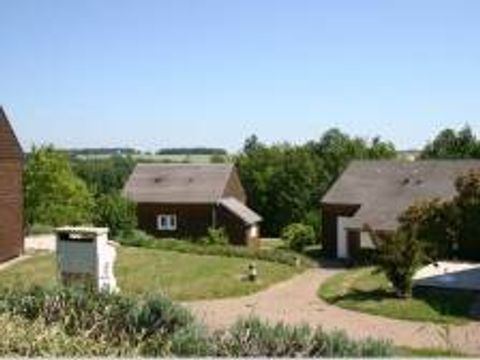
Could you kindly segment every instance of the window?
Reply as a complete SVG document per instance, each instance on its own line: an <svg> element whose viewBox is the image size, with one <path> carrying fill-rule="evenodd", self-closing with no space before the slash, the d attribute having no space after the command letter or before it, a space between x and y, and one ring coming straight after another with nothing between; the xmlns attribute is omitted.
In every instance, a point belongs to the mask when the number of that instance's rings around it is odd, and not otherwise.
<svg viewBox="0 0 480 360"><path fill-rule="evenodd" d="M159 215L157 218L157 229L163 231L173 231L177 230L177 219L176 215Z"/></svg>

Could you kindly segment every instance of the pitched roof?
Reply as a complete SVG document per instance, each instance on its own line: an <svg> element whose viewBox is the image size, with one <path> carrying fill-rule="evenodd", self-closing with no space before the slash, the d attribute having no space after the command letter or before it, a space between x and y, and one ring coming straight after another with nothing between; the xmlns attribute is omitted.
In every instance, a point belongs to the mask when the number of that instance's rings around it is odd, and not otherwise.
<svg viewBox="0 0 480 360"><path fill-rule="evenodd" d="M394 230L398 224L397 218L411 205L416 201L437 198L445 200L451 199L456 194L455 181L458 177L472 169L480 169L480 160L430 160L410 162L381 160L377 161L354 161L350 165L322 199L323 204L339 205L337 204L360 205L359 209L346 227L359 228L367 224L378 230Z"/></svg>
<svg viewBox="0 0 480 360"><path fill-rule="evenodd" d="M140 203L216 203L222 198L226 186L233 170L233 165L229 164L138 164L131 175L124 188L124 193L126 197L135 202Z"/></svg>
<svg viewBox="0 0 480 360"><path fill-rule="evenodd" d="M0 105L0 159L19 159L23 158L23 154L22 149L18 140L12 128L4 111Z"/></svg>
<svg viewBox="0 0 480 360"><path fill-rule="evenodd" d="M263 218L256 213L245 205L233 197L224 198L219 201L219 204L244 221L246 224L251 225L261 222Z"/></svg>

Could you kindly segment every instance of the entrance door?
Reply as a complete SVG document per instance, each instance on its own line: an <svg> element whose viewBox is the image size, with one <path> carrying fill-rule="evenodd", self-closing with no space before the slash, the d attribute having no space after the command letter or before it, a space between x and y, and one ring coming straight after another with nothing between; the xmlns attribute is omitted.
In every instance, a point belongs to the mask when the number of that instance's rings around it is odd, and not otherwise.
<svg viewBox="0 0 480 360"><path fill-rule="evenodd" d="M348 218L339 216L338 218L337 216L337 256L338 258L345 259L349 257L348 250L347 236L347 232L345 228L346 223L348 220Z"/></svg>

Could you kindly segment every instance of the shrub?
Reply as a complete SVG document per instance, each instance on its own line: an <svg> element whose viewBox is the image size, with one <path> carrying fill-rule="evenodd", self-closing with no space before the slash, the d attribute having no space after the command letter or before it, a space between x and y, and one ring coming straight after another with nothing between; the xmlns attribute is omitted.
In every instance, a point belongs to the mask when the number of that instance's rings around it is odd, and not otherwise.
<svg viewBox="0 0 480 360"><path fill-rule="evenodd" d="M92 222L94 203L93 197L85 183L73 173L67 155L56 150L51 146L38 148L33 147L27 159L24 173L25 221L30 225L37 223L55 226L88 224Z"/></svg>
<svg viewBox="0 0 480 360"><path fill-rule="evenodd" d="M100 195L96 203L96 215L95 222L97 226L105 226L109 228L111 236L116 237L121 233L129 234L137 227L136 205L124 197L119 193L109 193L111 194Z"/></svg>
<svg viewBox="0 0 480 360"><path fill-rule="evenodd" d="M55 230L55 229L53 226L41 224L33 224L33 225L29 227L28 232L29 235L38 235L53 234Z"/></svg>
<svg viewBox="0 0 480 360"><path fill-rule="evenodd" d="M352 341L343 332L326 333L319 329L313 330L307 326L270 325L254 318L240 320L229 329L211 334L194 320L189 312L162 297L149 297L141 299L132 299L123 296L89 292L81 289L56 289L44 290L38 288L25 291L12 291L0 293L0 325L3 331L0 340L0 355L45 356L157 356L206 357L210 356L237 357L337 357L383 357L392 355L393 349L389 343L374 340Z"/></svg>
<svg viewBox="0 0 480 360"><path fill-rule="evenodd" d="M383 357L393 355L393 349L390 343L368 339L363 341L352 341L342 332L326 333L320 328L313 330L308 325L298 326L291 326L281 323L270 325L255 318L241 319L225 332L218 332L214 335L216 347L216 355L224 357L287 357L291 358L300 357Z"/></svg>
<svg viewBox="0 0 480 360"><path fill-rule="evenodd" d="M148 234L143 231L136 229L130 232L121 232L118 237L118 241L123 245L127 246L142 247L149 248L154 247L153 245L156 240L154 237Z"/></svg>
<svg viewBox="0 0 480 360"><path fill-rule="evenodd" d="M417 202L408 208L399 218L400 226L410 232L416 231L417 237L424 245L431 259L443 259L452 257L452 249L455 236L454 231L454 210L450 203L442 201L439 199L433 199L424 201Z"/></svg>
<svg viewBox="0 0 480 360"><path fill-rule="evenodd" d="M313 245L315 242L315 232L312 226L306 225L299 223L295 223L290 225L283 229L281 236L282 239L287 243L289 248L296 251L303 251L306 246Z"/></svg>
<svg viewBox="0 0 480 360"><path fill-rule="evenodd" d="M112 348L126 346L137 348L140 353L159 355L166 351L165 347L172 336L181 329L191 325L194 321L192 315L185 309L174 304L169 300L160 296L152 296L142 299L135 300L124 296L104 293L98 293L78 288L57 288L49 289L33 288L25 291L17 290L4 290L0 297L0 312L18 316L33 322L39 321L49 326L57 326L68 336L74 337L81 336L87 336L89 340L108 342Z"/></svg>
<svg viewBox="0 0 480 360"><path fill-rule="evenodd" d="M425 259L424 247L417 237L415 230L411 231L401 228L391 235L387 236L380 236L371 229L370 227L366 226L374 242L377 249L377 259L379 270L384 272L387 278L393 286L398 297L410 297L412 293L413 281L413 277L416 271L422 264Z"/></svg>
<svg viewBox="0 0 480 360"><path fill-rule="evenodd" d="M223 245L206 245L196 244L189 241L173 239L157 239L140 231L134 231L131 236L121 236L120 241L121 245L157 249L202 255L207 255L231 257L236 257L268 261L293 266L298 266L299 261L301 266L310 266L313 262L306 257L288 250L278 249L254 249L243 246Z"/></svg>
<svg viewBox="0 0 480 360"><path fill-rule="evenodd" d="M71 357L84 356L88 357L101 356L113 356L132 355L127 348L116 348L104 341L98 341L92 340L85 336L69 336L62 330L60 326L49 326L42 320L30 321L18 316L4 315L0 315L0 326L2 329L2 335L0 338L0 356L45 357L45 356L56 357Z"/></svg>
<svg viewBox="0 0 480 360"><path fill-rule="evenodd" d="M207 232L207 236L203 237L200 239L200 243L204 244L205 245L228 245L229 243L229 239L224 228L216 228L210 227Z"/></svg>

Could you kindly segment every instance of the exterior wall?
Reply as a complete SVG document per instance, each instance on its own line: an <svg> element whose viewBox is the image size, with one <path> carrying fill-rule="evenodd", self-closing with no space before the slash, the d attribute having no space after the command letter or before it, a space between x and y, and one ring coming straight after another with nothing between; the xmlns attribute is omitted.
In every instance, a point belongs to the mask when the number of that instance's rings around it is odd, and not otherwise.
<svg viewBox="0 0 480 360"><path fill-rule="evenodd" d="M338 217L350 217L355 214L359 207L358 205L352 205L322 204L321 210L322 214L322 245L326 256L333 258L337 258L338 223Z"/></svg>
<svg viewBox="0 0 480 360"><path fill-rule="evenodd" d="M137 215L139 228L154 236L161 237L174 237L178 238L183 237L190 237L194 238L206 235L208 228L212 226L215 217L213 214L214 208L213 204L163 204L141 203L137 205ZM177 231L159 231L157 228L157 217L162 214L167 215L177 215Z"/></svg>
<svg viewBox="0 0 480 360"><path fill-rule="evenodd" d="M367 232L363 231L360 235L360 248L365 249L375 249L375 245L370 234Z"/></svg>
<svg viewBox="0 0 480 360"><path fill-rule="evenodd" d="M235 167L234 167L224 190L223 197L233 197L245 204L247 203L247 196L239 177L238 172Z"/></svg>
<svg viewBox="0 0 480 360"><path fill-rule="evenodd" d="M24 245L23 196L22 177L23 167L21 159L2 159L0 156L0 262L4 261L22 254Z"/></svg>
<svg viewBox="0 0 480 360"><path fill-rule="evenodd" d="M226 228L225 229L233 245L246 245L248 242L248 231L250 227L246 226L243 221L226 210L221 207L214 206L213 204L156 204L142 203L137 205L137 215L139 228L154 236L161 238L197 238L207 235L208 228L213 226ZM177 231L161 231L157 229L157 219L158 215L176 215L177 219Z"/></svg>
<svg viewBox="0 0 480 360"><path fill-rule="evenodd" d="M220 227L224 227L230 240L232 244L237 245L247 245L249 241L249 234L250 226L245 225L245 224L242 220L235 216L227 210L222 207L218 207L217 216L218 221L217 225Z"/></svg>

